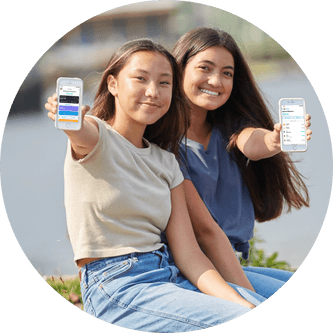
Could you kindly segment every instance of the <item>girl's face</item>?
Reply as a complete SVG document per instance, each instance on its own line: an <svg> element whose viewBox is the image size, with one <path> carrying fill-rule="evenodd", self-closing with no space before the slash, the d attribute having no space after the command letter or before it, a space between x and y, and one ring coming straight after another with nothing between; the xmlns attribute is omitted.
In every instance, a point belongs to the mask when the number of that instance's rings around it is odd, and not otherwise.
<svg viewBox="0 0 333 333"><path fill-rule="evenodd" d="M223 47L215 46L207 49L197 54L190 59L185 68L183 83L184 91L190 102L193 110L203 110L205 111L214 110L226 103L231 94L233 86L234 66L234 61L233 57L229 51Z"/></svg>
<svg viewBox="0 0 333 333"><path fill-rule="evenodd" d="M157 52L140 51L132 55L116 77L110 75L108 78L108 89L115 98L115 121L123 125L128 124L139 124L144 126L155 123L158 120L167 112L171 104L173 71L169 60L163 55Z"/></svg>

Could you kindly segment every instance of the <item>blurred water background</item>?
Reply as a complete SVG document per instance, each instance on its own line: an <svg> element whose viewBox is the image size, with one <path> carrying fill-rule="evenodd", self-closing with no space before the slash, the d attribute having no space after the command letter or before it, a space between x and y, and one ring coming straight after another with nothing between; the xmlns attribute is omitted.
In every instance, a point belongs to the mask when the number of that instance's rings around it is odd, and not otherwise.
<svg viewBox="0 0 333 333"><path fill-rule="evenodd" d="M77 270L73 262L73 254L67 235L65 211L63 203L63 165L67 140L65 134L55 129L44 108L47 97L55 92L56 79L60 76L80 76L84 82L84 103L91 106L101 74L111 54L120 45L133 38L149 37L160 42L170 50L178 38L187 31L195 27L204 26L218 27L231 33L240 45L271 108L272 113L278 122L278 100L282 97L304 97L308 112L312 117L313 138L306 153L295 153L293 157L300 160L298 167L302 174L307 177L306 183L309 189L311 207L295 211L276 220L262 224L257 224L257 233L265 242L259 245L268 253L279 252L278 259L287 261L294 267L298 267L308 254L317 237L325 217L329 201L332 181L332 149L327 122L319 100L311 84L297 63L280 45L258 28L246 21L225 11L208 6L189 2L173 1L138 3L118 8L94 17L75 28L54 44L39 60L27 76L13 102L4 131L1 153L1 180L4 202L10 223L22 248L34 267L43 275L76 274Z"/></svg>

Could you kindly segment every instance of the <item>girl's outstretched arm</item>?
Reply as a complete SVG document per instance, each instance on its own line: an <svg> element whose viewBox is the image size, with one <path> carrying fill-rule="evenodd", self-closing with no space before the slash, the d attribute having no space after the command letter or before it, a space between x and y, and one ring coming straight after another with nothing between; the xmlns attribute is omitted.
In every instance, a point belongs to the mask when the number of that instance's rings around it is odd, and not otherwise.
<svg viewBox="0 0 333 333"><path fill-rule="evenodd" d="M79 159L85 157L88 153L92 151L96 145L99 139L99 135L98 124L94 119L89 117L85 117L85 114L90 110L89 106L82 106L82 118L83 116L82 126L81 130L77 131L68 131L64 130L68 137L71 142L73 153L73 157ZM56 94L52 95L54 96L48 98L48 102L45 104L45 108L49 111L47 116L54 121L58 103Z"/></svg>
<svg viewBox="0 0 333 333"><path fill-rule="evenodd" d="M262 159L271 157L281 152L280 137L280 132L283 126L279 123L275 125L273 131L261 128L251 128L253 127L245 128L238 136L236 142L237 146L244 155L249 159L255 161ZM306 117L306 128L307 140L310 140L312 132L309 128L311 124L310 122L311 116L307 114Z"/></svg>
<svg viewBox="0 0 333 333"><path fill-rule="evenodd" d="M172 254L176 265L189 281L205 294L221 298L244 306L250 308L256 307L246 300L231 287L226 282L217 271L214 266L201 250L196 240L186 205L183 183L171 190L171 200L172 210L168 225L165 231Z"/></svg>

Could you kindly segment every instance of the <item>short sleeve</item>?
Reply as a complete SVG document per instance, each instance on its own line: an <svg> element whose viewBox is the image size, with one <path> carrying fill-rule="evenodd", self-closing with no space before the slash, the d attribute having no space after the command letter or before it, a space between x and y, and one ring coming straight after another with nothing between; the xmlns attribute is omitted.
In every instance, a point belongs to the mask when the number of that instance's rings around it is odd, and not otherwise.
<svg viewBox="0 0 333 333"><path fill-rule="evenodd" d="M179 185L183 182L184 178L182 171L181 171L178 163L175 156L172 153L173 159L173 164L174 176L173 181L170 187L170 189L171 189Z"/></svg>

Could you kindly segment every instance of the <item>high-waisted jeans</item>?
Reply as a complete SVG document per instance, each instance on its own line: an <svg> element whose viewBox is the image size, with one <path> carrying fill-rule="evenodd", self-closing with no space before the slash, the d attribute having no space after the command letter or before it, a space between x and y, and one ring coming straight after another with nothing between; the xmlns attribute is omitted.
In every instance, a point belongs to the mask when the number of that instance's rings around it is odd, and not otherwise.
<svg viewBox="0 0 333 333"><path fill-rule="evenodd" d="M182 275L176 266L168 264L168 252L165 246L159 250L147 253L134 253L127 255L98 260L88 264L81 268L81 289L85 311L98 318L122 327L149 332L184 332L207 328L223 323L248 312L250 309L226 300L203 294ZM256 305L260 304L265 298L244 288L229 284L246 299Z"/></svg>

